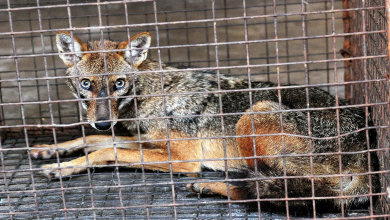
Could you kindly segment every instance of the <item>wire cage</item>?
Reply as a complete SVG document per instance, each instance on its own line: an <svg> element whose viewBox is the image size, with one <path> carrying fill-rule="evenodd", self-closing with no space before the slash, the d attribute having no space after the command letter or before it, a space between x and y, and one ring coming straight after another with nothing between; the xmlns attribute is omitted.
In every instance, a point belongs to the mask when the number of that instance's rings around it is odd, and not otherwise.
<svg viewBox="0 0 390 220"><path fill-rule="evenodd" d="M0 2L0 124L1 138L0 219L274 219L315 218L338 219L387 219L390 212L387 199L389 161L388 80L388 64L386 2L382 0L308 0L242 0L170 0L75 1L65 0L9 0ZM199 179L226 180L225 172L202 170L198 177L181 173L150 171L146 169L125 168L114 164L88 167L87 171L60 179L49 179L42 175L42 165L66 161L85 155L87 150L64 157L38 160L32 158L31 151L35 144L56 144L93 134L99 133L89 125L79 97L75 98L66 83L65 68L56 47L56 31L67 31L84 41L107 39L125 41L142 32L151 32L152 42L148 56L158 62L219 74L255 81L270 81L279 85L300 85L304 88L320 88L339 98L348 100L352 107L360 107L364 110L367 122L372 115L373 123L367 123L364 131L377 130L377 149L366 149L379 157L379 170L369 170L369 175L379 175L381 186L379 191L370 190L368 205L354 208L344 207L337 211L316 206L293 209L289 208L289 202L297 198L284 198L285 206L277 207L264 205L264 198L248 201L235 201L222 196L205 196L186 191L186 184L195 182ZM104 133L115 136L127 134L126 128L119 127ZM254 204L255 208L247 208L248 203Z"/></svg>
<svg viewBox="0 0 390 220"><path fill-rule="evenodd" d="M346 37L343 50L344 57L349 58L357 58L357 59L345 61L345 80L353 82L365 82L361 83L352 84L346 87L346 97L353 103L364 103L367 107L370 105L372 117L378 133L377 139L379 148L378 153L380 161L380 170L383 171L380 175L382 190L387 191L389 182L387 174L388 166L388 124L387 107L388 109L388 83L385 81L378 81L378 79L388 78L388 46L386 34L388 30L387 26L388 16L384 10L374 10L369 12L357 11L349 11L344 13L344 29L346 33L356 33L370 31L377 33L366 35L351 35ZM380 208L383 213L389 213L388 197L384 196L381 199ZM358 8L363 6L362 2L354 1L344 1L344 8ZM369 2L370 6L374 7L386 5L388 11L389 1L383 2ZM361 59L361 57L373 57L366 59ZM358 95L364 93L365 95Z"/></svg>

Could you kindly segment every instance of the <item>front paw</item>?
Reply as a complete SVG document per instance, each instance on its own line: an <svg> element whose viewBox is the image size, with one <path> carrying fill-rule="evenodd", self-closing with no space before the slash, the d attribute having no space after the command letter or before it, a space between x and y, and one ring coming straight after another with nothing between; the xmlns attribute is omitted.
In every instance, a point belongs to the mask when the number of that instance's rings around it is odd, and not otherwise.
<svg viewBox="0 0 390 220"><path fill-rule="evenodd" d="M40 149L35 149L31 150L31 156L36 159L48 159L53 157L56 155L56 151L54 147L52 145L42 144L40 145L36 145L32 147L34 148L38 148Z"/></svg>
<svg viewBox="0 0 390 220"><path fill-rule="evenodd" d="M45 169L42 171L43 175L47 177L48 178L56 178L67 177L73 174L79 173L77 171L77 169L73 168L64 168L71 166L71 165L66 162L62 163L61 162L59 167L58 164L58 163L49 164L47 165L43 165L41 168ZM59 168L60 166L60 170ZM61 176L60 174L61 172ZM58 169L55 169L56 168Z"/></svg>

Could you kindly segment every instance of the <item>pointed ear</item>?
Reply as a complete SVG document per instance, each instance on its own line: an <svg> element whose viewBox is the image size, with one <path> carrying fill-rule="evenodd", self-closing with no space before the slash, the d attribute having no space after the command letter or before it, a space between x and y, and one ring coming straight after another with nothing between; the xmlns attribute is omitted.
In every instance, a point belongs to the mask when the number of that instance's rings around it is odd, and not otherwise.
<svg viewBox="0 0 390 220"><path fill-rule="evenodd" d="M56 42L60 58L63 60L64 64L68 66L69 67L73 67L74 63L80 61L83 55L80 51L86 51L88 46L84 43L78 38L74 36L72 41L72 39L71 34L65 31L58 31L56 35ZM71 52L75 54L60 54L65 52Z"/></svg>
<svg viewBox="0 0 390 220"><path fill-rule="evenodd" d="M132 63L133 67L136 68L146 59L148 50L150 46L151 40L151 34L147 32L145 32L137 35L131 38L130 48L127 41L121 42L119 46L118 45L118 49L128 49L123 53L118 53L123 56L127 62Z"/></svg>

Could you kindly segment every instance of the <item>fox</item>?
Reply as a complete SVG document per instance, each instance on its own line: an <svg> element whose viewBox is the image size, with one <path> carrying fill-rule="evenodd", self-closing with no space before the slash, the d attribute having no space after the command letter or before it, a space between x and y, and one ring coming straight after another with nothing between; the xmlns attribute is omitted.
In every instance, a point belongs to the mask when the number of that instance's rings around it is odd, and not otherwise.
<svg viewBox="0 0 390 220"><path fill-rule="evenodd" d="M376 157L367 150L376 148L375 133L366 132L368 117L363 109L351 106L343 98L338 98L319 88L250 80L236 77L231 77L211 71L166 64L147 58L152 38L149 32L141 33L126 41L101 40L84 42L69 32L60 31L55 35L59 56L66 66L66 83L75 97L80 98L88 121L93 128L102 131L111 130L117 124L121 124L129 135L117 136L98 134L52 145L42 144L35 145L31 151L32 158L45 159L69 154L86 147L88 154L70 161L43 165L42 174L49 178L63 178L85 171L90 167L110 164L156 171L180 173L196 177L204 169L226 172L227 178L218 182L201 179L185 185L190 192L206 195L220 195L235 200L251 200L266 199L272 203L286 205L280 200L288 198L291 205L306 206L313 201L330 203L339 208L344 205L360 205L368 202L372 192L378 188L378 177L369 173L377 168L372 164Z"/></svg>

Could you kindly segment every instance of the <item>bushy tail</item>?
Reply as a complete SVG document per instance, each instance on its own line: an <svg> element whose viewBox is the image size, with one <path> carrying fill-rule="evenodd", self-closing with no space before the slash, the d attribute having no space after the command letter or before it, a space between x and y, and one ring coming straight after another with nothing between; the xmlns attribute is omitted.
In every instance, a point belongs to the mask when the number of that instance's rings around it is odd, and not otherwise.
<svg viewBox="0 0 390 220"><path fill-rule="evenodd" d="M278 205L285 206L285 202L279 200L285 198L286 198L286 190L289 198L301 198L298 200L290 200L289 204L292 206L312 206L312 184L310 178L287 178L287 191L285 188L285 180L283 172L277 170L264 164L259 164L256 171L253 167L246 166L229 172L229 179L237 180L230 183L240 192L242 200L262 198L276 198L280 201L274 201L270 200L271 203ZM368 193L368 176L364 175L359 176L354 176L351 181L351 182L344 186L343 193L345 195L360 195ZM321 179L315 180L314 184L316 193L316 196L324 197L331 196L333 197L341 195L337 188L332 188L325 178ZM343 200L343 204L350 206L362 205L368 201L368 197L361 197L357 196L352 198ZM332 204L335 209L339 209L342 204L340 200L336 199L325 199L323 200L315 200L318 202ZM372 181L375 187L376 185L377 178L373 175ZM302 200L303 197L307 197L307 199Z"/></svg>

